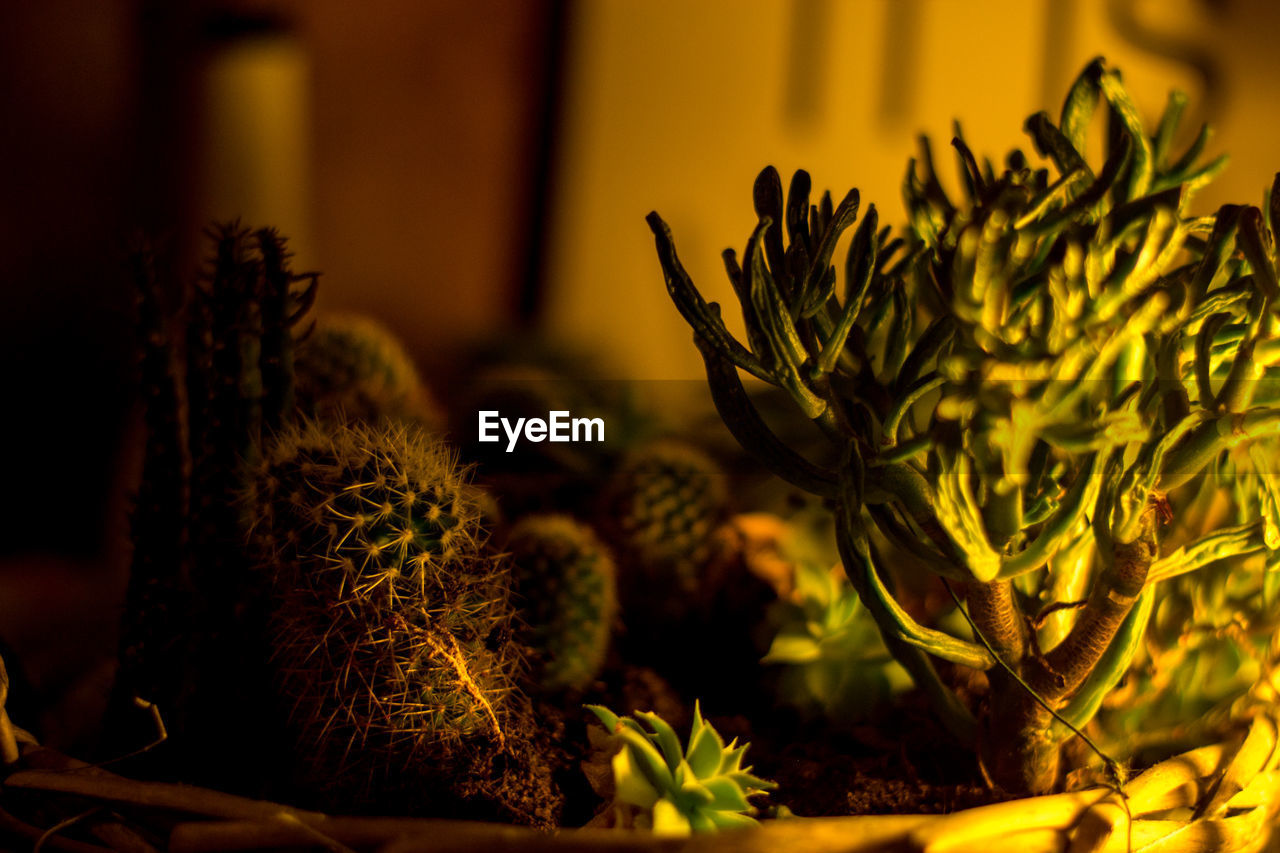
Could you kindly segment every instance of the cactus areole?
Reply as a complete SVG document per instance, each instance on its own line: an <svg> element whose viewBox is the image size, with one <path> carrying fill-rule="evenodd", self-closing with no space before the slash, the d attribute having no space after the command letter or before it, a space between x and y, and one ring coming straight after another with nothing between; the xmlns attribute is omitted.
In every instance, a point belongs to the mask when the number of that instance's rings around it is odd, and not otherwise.
<svg viewBox="0 0 1280 853"><path fill-rule="evenodd" d="M1180 524L1191 496L1231 455L1238 477L1244 450L1263 448L1280 430L1280 404L1259 380L1280 358L1275 241L1280 195L1275 187L1262 207L1227 205L1208 217L1189 213L1191 197L1226 164L1224 158L1201 163L1206 130L1185 151L1171 148L1185 98L1175 93L1155 129L1144 128L1116 72L1095 59L1073 84L1058 119L1038 113L1025 123L1037 157L1013 151L1001 169L975 156L956 130L960 197L943 190L926 140L906 172L906 229L881 228L875 206L861 207L858 191L810 204L810 176L797 171L785 195L778 172L766 167L753 187L757 223L741 256L729 249L722 256L745 322L745 340L730 334L717 305L702 298L677 256L669 227L655 212L648 216L670 295L693 331L718 411L735 438L781 479L831 501L844 568L891 650L952 734L974 749L991 781L1010 792L1043 793L1062 784L1064 743L1080 734L1130 667L1153 610L1171 579L1232 559L1247 567L1273 565L1280 538L1268 453L1251 455L1264 516L1203 525L1174 548L1161 543ZM838 466L820 466L779 438L754 407L740 374L782 388L841 454ZM931 573L951 591L962 618L934 620L909 613L894 596L895 573L903 566ZM978 691L955 691L962 669L981 671ZM1097 112L1108 125L1102 146L1086 145ZM852 229L842 270L834 265L837 243Z"/></svg>

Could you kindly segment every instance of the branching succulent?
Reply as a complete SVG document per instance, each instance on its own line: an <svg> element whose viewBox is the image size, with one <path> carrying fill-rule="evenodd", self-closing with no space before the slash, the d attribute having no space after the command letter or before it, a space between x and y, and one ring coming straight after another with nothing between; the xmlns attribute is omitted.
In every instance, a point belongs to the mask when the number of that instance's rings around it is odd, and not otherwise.
<svg viewBox="0 0 1280 853"><path fill-rule="evenodd" d="M688 746L682 750L676 731L656 713L642 712L622 718L603 706L587 706L608 730L622 742L612 761L614 784L613 808L619 825L651 829L657 835L675 835L755 825L748 797L774 789L775 784L750 774L751 767L742 764L748 744L737 746L736 739L726 745L717 730L704 720L696 703Z"/></svg>
<svg viewBox="0 0 1280 853"><path fill-rule="evenodd" d="M1045 168L1015 150L1002 169L978 160L957 132L954 142L963 196L953 200L937 176L927 140L904 185L909 227L898 236L880 225L874 205L861 216L858 192L810 204L810 177L798 171L785 198L778 172L767 167L755 182L757 223L743 255L723 254L747 329L745 343L729 333L717 305L704 301L677 257L669 228L655 213L649 216L670 295L694 331L716 405L734 437L784 480L834 502L837 543L847 573L886 641L954 735L977 750L993 781L1012 792L1044 792L1059 784L1061 744L1090 719L1133 662L1157 599L1171 578L1280 547L1273 524L1236 516L1205 526L1191 500L1227 452L1280 434L1280 408L1258 393L1263 372L1280 359L1276 258L1271 225L1280 224L1280 191L1261 208L1229 205L1207 218L1189 215L1188 200L1225 162L1200 163L1207 130L1181 155L1171 149L1185 98L1172 96L1154 132L1146 132L1115 71L1091 63L1072 86L1057 122L1040 112L1025 125ZM839 465L819 465L781 441L754 409L738 371L783 389L836 447ZM973 628L947 631L914 619L894 595L894 553L924 565L953 590ZM1268 454L1246 455L1235 477L1267 501L1275 500ZM955 666L983 671L990 686L975 708L962 703L944 675ZM1106 111L1105 161L1091 166L1086 136L1098 109ZM1162 525L1168 517L1195 534L1172 549L1161 548ZM842 280L832 263L838 241L853 230Z"/></svg>

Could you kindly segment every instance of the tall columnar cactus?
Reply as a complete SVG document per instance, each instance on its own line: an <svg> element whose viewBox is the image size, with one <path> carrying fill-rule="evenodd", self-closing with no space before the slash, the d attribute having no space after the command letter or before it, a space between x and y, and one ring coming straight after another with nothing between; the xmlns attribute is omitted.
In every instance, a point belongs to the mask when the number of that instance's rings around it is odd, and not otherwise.
<svg viewBox="0 0 1280 853"><path fill-rule="evenodd" d="M309 420L281 432L266 450L246 501L255 522L252 541L258 564L271 578L270 633L277 684L289 717L305 782L353 804L422 809L435 795L456 803L473 797L509 818L535 823L550 823L557 804L547 771L530 747L530 713L516 689L522 661L510 640L514 612L509 599L509 566L487 545L481 503L449 448L421 432L391 425L335 424Z"/></svg>
<svg viewBox="0 0 1280 853"><path fill-rule="evenodd" d="M530 644L538 653L536 681L546 690L585 690L603 667L617 606L615 565L607 548L587 525L563 515L542 515L525 518L512 529L507 544L513 563L513 572L523 620L527 623Z"/></svg>
<svg viewBox="0 0 1280 853"><path fill-rule="evenodd" d="M353 314L320 314L310 334L296 349L296 396L300 410L310 416L332 418L342 417L365 421L388 418L434 427L439 426L440 418L411 358L400 341L384 325L369 317Z"/></svg>
<svg viewBox="0 0 1280 853"><path fill-rule="evenodd" d="M1129 667L1166 579L1280 546L1261 519L1208 527L1182 548L1161 549L1162 521L1171 515L1185 528L1191 495L1225 452L1280 434L1280 408L1254 394L1280 349L1275 241L1280 195L1274 188L1267 208L1227 205L1208 218L1189 215L1188 200L1224 163L1200 164L1206 131L1180 156L1170 146L1186 99L1174 95L1154 132L1144 129L1116 73L1096 60L1074 82L1057 123L1041 112L1025 124L1045 167L1014 151L1002 169L976 158L958 134L954 143L964 195L953 200L937 178L927 142L904 186L909 227L895 238L870 207L854 230L841 281L832 261L838 240L859 218L859 193L810 205L808 174L798 171L785 198L777 171L764 170L755 184L756 225L743 256L723 255L748 329L745 344L728 333L717 306L702 299L677 257L668 226L654 213L649 217L670 294L695 333L715 401L729 430L779 476L835 503L837 541L846 571L889 646L955 736L977 748L992 778L1010 791L1051 790L1060 779L1060 745L1089 720ZM817 465L778 439L754 411L738 371L784 389L841 453L838 466ZM914 620L894 597L893 552L909 554L962 596L973 627L949 632ZM936 661L986 672L988 695L976 708L960 702ZM1091 165L1085 136L1099 106L1109 118L1104 162ZM1274 472L1258 471L1266 489Z"/></svg>
<svg viewBox="0 0 1280 853"><path fill-rule="evenodd" d="M181 749L198 750L203 742L214 756L226 753L214 744L226 706L237 702L234 686L247 680L226 671L227 644L244 635L244 593L251 583L244 561L235 497L243 488L244 465L255 457L263 434L278 428L292 412L292 331L315 297L316 275L294 275L283 238L269 228L251 232L233 224L212 229L213 252L198 282L182 291L182 312L163 307L163 284L149 249L141 244L132 256L138 290L141 382L146 440L142 477L131 521L135 548L121 635L121 661L116 707L131 708L135 695L157 704Z"/></svg>

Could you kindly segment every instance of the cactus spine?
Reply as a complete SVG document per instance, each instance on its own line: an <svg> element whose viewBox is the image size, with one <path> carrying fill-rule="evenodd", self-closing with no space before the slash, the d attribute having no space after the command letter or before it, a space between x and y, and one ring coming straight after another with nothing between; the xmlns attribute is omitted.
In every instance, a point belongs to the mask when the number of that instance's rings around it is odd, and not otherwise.
<svg viewBox="0 0 1280 853"><path fill-rule="evenodd" d="M290 710L298 757L309 780L325 780L328 795L367 804L376 795L379 807L419 807L431 797L478 798L525 822L548 822L556 797L534 788L548 780L520 734L530 721L515 686L522 664L509 640L512 624L508 568L487 545L481 503L448 447L418 431L390 425L334 424L308 420L278 435L259 466L248 501L258 520L252 539L258 563L272 576L273 613L270 620L277 685Z"/></svg>
<svg viewBox="0 0 1280 853"><path fill-rule="evenodd" d="M238 688L253 680L245 671L232 673L228 646L245 640L245 594L252 582L244 562L235 497L243 488L244 464L255 456L263 433L276 428L292 408L292 330L314 299L317 276L293 274L283 238L269 228L251 232L233 223L209 231L215 250L196 285L183 291L184 314L165 309L151 251L140 245L131 259L138 289L142 392L146 441L143 476L131 522L135 547L121 636L121 667L114 706L120 713L136 695L155 703L164 714L177 751L192 754L174 757L179 766L203 766L216 777L228 751L218 746L218 732L227 737L223 713L238 702Z"/></svg>

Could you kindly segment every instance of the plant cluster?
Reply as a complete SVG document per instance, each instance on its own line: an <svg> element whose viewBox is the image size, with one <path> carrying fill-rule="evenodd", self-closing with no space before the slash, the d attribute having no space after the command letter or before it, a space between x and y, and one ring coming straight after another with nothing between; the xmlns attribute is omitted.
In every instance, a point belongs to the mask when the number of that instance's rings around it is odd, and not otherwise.
<svg viewBox="0 0 1280 853"><path fill-rule="evenodd" d="M994 782L1011 792L1045 792L1060 784L1062 744L1094 718L1106 697L1129 672L1174 579L1255 605L1275 582L1221 568L1260 555L1270 565L1277 546L1273 458L1258 445L1280 432L1280 412L1257 381L1280 353L1274 227L1280 225L1280 192L1262 207L1227 205L1211 216L1191 216L1189 200L1225 163L1200 163L1207 130L1181 154L1172 145L1186 99L1173 95L1154 132L1146 132L1116 72L1095 61L1076 79L1057 121L1040 112L1025 124L1044 166L1015 150L1001 170L975 156L956 130L961 196L953 199L938 177L927 142L908 171L904 189L909 226L899 234L881 226L874 205L861 213L858 191L810 204L810 176L798 171L785 195L777 171L767 167L754 184L757 224L741 257L729 249L723 256L747 329L744 342L731 335L716 305L703 299L677 257L669 228L655 213L649 217L669 292L693 332L719 413L737 440L782 479L833 503L843 567L895 658L905 667L949 731L976 751ZM816 463L779 438L754 407L738 371L784 390L839 454L837 465ZM951 592L966 622L950 629L906 609L895 593L895 563L921 566ZM1221 488L1254 494L1264 517L1208 516L1193 504L1197 491ZM961 701L953 674L960 668L985 674L985 695L978 704ZM1101 164L1090 164L1090 129L1101 110L1107 127ZM832 263L838 243L853 228L842 278ZM1175 529L1189 531L1176 549L1161 546Z"/></svg>

